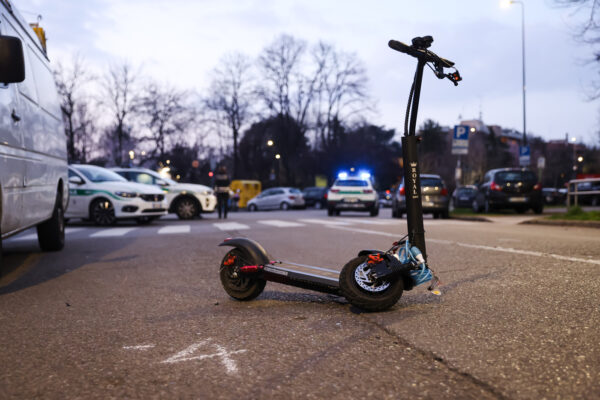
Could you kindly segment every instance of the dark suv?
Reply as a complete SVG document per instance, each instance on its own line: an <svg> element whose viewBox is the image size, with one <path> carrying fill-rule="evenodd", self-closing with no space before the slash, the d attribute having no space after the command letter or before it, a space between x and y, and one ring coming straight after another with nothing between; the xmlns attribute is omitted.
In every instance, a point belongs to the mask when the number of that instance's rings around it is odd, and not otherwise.
<svg viewBox="0 0 600 400"><path fill-rule="evenodd" d="M488 212L499 209L513 208L520 213L524 213L530 208L537 214L541 214L543 210L543 198L541 188L541 184L539 184L535 173L527 169L511 168L489 170L486 174L483 181L479 186L477 194L473 202L472 207L474 212L479 212L483 211Z"/></svg>
<svg viewBox="0 0 600 400"><path fill-rule="evenodd" d="M432 213L434 218L449 218L449 197L447 187L439 175L425 174L420 175L423 214ZM392 199L392 218L401 218L406 211L404 179Z"/></svg>
<svg viewBox="0 0 600 400"><path fill-rule="evenodd" d="M305 201L306 207L314 207L318 209L325 208L327 205L327 196L328 188L324 187L308 187L303 190L303 196Z"/></svg>

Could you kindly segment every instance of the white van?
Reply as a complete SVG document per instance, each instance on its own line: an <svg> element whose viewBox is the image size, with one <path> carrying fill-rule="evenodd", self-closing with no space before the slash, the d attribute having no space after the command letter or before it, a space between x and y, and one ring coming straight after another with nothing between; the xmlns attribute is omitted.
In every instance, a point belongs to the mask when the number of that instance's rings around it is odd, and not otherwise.
<svg viewBox="0 0 600 400"><path fill-rule="evenodd" d="M58 95L46 53L36 33L22 18L8 0L0 0L0 255L1 251L1 240L33 226L37 226L38 241L43 251L55 251L64 247L64 212L68 203L68 180L66 140Z"/></svg>

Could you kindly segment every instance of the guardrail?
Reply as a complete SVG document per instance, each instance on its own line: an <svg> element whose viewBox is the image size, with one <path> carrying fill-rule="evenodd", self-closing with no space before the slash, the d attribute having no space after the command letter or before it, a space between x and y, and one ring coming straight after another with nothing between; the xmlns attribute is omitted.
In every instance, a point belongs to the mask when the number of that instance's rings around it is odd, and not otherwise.
<svg viewBox="0 0 600 400"><path fill-rule="evenodd" d="M571 197L574 196L574 205L577 206L578 204L578 197L581 196L596 195L600 195L600 190L578 190L581 183L589 182L592 183L598 183L597 187L600 187L600 178L587 178L585 179L577 179L569 181L568 185L567 200L567 208L571 207Z"/></svg>

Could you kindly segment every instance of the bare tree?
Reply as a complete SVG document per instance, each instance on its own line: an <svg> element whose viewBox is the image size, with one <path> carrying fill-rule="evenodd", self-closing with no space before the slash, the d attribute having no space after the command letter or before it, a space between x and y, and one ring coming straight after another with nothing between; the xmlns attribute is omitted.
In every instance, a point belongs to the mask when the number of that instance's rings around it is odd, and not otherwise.
<svg viewBox="0 0 600 400"><path fill-rule="evenodd" d="M155 82L148 83L143 91L136 106L136 114L140 117L143 128L141 129L144 134L140 139L142 141L149 141L154 144L151 154L152 158L164 159L165 155L175 143L178 135L183 136L194 121L193 117L193 113L189 105L189 92L178 90L168 85L162 86Z"/></svg>
<svg viewBox="0 0 600 400"><path fill-rule="evenodd" d="M107 107L112 116L112 126L108 132L111 139L116 141L114 159L117 165L121 165L124 159L124 145L131 141L131 132L130 125L127 125L129 116L135 112L135 106L137 103L137 97L134 85L137 80L137 75L129 64L125 62L119 65L115 65L111 66L105 75L102 82L103 93L102 104Z"/></svg>
<svg viewBox="0 0 600 400"><path fill-rule="evenodd" d="M251 63L248 57L240 53L231 53L222 58L218 66L214 70L208 96L204 99L204 104L207 109L215 114L215 121L219 124L225 124L230 131L233 139L233 177L238 176L239 157L238 152L238 144L242 128L251 117L251 104L252 92L250 74Z"/></svg>
<svg viewBox="0 0 600 400"><path fill-rule="evenodd" d="M92 119L90 115L90 109L89 104L91 100L86 94L85 89L94 78L92 74L87 69L83 59L79 55L75 55L68 67L60 63L56 63L56 68L54 72L55 80L61 103L61 107L67 138L67 146L68 158L71 162L76 161L85 162L89 150L88 146L90 141Z"/></svg>

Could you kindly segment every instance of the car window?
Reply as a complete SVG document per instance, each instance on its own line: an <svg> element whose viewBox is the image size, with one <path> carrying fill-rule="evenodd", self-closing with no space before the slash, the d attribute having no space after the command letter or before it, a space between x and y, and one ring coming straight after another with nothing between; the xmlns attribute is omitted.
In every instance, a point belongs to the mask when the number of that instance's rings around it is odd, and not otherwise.
<svg viewBox="0 0 600 400"><path fill-rule="evenodd" d="M68 171L68 176L69 178L73 177L77 177L83 179L79 174L70 169Z"/></svg>
<svg viewBox="0 0 600 400"><path fill-rule="evenodd" d="M114 172L100 167L90 166L79 166L74 168L81 173L89 180L96 183L101 182L115 181L122 182L127 182L127 180L118 174Z"/></svg>
<svg viewBox="0 0 600 400"><path fill-rule="evenodd" d="M258 196L261 197L266 197L272 195L272 191L273 192L270 188L269 190L264 191Z"/></svg>
<svg viewBox="0 0 600 400"><path fill-rule="evenodd" d="M280 189L277 189L272 191L271 195L277 195L284 194L284 190Z"/></svg>
<svg viewBox="0 0 600 400"><path fill-rule="evenodd" d="M299 190L295 188L291 188L293 189L290 189L290 193L296 194L300 194L303 193Z"/></svg>
<svg viewBox="0 0 600 400"><path fill-rule="evenodd" d="M443 182L438 178L426 178L422 177L421 180L421 187L439 187L443 186Z"/></svg>
<svg viewBox="0 0 600 400"><path fill-rule="evenodd" d="M364 180L353 179L351 180L337 180L334 184L334 186L347 187L364 187L369 186L368 182Z"/></svg>
<svg viewBox="0 0 600 400"><path fill-rule="evenodd" d="M153 176L149 174L145 173L131 172L130 175L131 175L131 179L135 182L146 184L155 184L157 179Z"/></svg>
<svg viewBox="0 0 600 400"><path fill-rule="evenodd" d="M536 175L531 171L501 171L496 174L494 180L497 184L501 184L509 182L522 182L533 183L537 182Z"/></svg>
<svg viewBox="0 0 600 400"><path fill-rule="evenodd" d="M461 188L458 190L458 194L461 195L467 195L475 193L475 189L471 188Z"/></svg>

